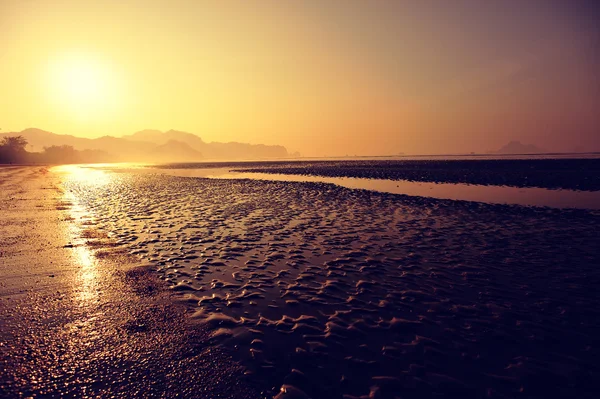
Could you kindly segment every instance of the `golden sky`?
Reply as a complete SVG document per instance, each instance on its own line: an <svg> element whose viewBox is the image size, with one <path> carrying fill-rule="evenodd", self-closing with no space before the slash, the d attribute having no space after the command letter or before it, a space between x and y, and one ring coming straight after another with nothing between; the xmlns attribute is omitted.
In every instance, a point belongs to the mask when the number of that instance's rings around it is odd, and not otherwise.
<svg viewBox="0 0 600 399"><path fill-rule="evenodd" d="M383 1L337 0L200 1L184 0L157 1L0 0L0 128L4 131L18 131L28 127L88 137L129 134L147 128L164 130L175 129L199 134L205 141L235 141L281 145L308 156L337 155L384 155L400 153L426 153L479 152L495 149L514 139L551 150L600 149L600 32L596 24L599 13L593 1L530 0Z"/></svg>

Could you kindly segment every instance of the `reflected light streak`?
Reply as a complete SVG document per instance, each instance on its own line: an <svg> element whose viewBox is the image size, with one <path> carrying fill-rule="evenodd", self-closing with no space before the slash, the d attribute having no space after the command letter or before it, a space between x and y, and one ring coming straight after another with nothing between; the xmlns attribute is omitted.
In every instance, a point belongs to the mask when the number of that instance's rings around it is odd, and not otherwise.
<svg viewBox="0 0 600 399"><path fill-rule="evenodd" d="M80 246L76 247L75 260L81 268L77 278L78 279L77 283L78 285L77 290L78 294L77 297L83 304L90 303L98 299L99 275L96 262L91 251L83 244Z"/></svg>
<svg viewBox="0 0 600 399"><path fill-rule="evenodd" d="M78 183L92 184L95 186L102 186L108 184L110 180L109 174L102 170L93 168L86 167L82 165L60 165L52 168L52 170L64 175L67 180Z"/></svg>
<svg viewBox="0 0 600 399"><path fill-rule="evenodd" d="M99 295L100 275L97 262L93 252L88 246L82 232L81 221L93 219L91 214L79 203L78 199L71 190L64 190L62 200L66 203L71 205L67 208L72 221L69 225L67 233L70 241L73 246L73 256L72 260L80 269L74 282L74 289L80 302L81 306L88 305L98 300ZM85 184L86 186L99 187L106 185L110 182L110 174L102 170L83 167L79 165L64 165L53 167L54 171L62 174L66 183Z"/></svg>

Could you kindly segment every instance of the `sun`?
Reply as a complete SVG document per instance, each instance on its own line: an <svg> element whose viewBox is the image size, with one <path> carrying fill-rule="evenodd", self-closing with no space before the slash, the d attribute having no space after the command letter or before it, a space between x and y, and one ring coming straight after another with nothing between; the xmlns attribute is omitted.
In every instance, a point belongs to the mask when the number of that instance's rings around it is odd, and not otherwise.
<svg viewBox="0 0 600 399"><path fill-rule="evenodd" d="M61 114L67 114L82 119L91 119L108 116L107 114L116 104L118 90L115 73L108 63L100 58L84 54L71 55L58 57L50 63L48 81L49 85L49 96L58 108Z"/></svg>
<svg viewBox="0 0 600 399"><path fill-rule="evenodd" d="M60 81L60 85L63 89L63 95L73 102L96 103L104 100L107 94L105 90L106 86L106 79L105 72L101 69L99 65L83 61L78 61L64 66L61 72Z"/></svg>

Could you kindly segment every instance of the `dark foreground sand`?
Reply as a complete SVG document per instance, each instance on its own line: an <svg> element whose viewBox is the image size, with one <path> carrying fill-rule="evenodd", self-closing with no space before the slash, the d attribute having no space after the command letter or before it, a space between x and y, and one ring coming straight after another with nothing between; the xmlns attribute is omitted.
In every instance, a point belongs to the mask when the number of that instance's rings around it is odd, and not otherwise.
<svg viewBox="0 0 600 399"><path fill-rule="evenodd" d="M77 290L61 300L51 301L53 288L18 304L2 299L2 323L19 331L18 340L3 341L3 392L32 391L42 384L46 389L102 392L114 378L120 388L173 396L178 388L188 397L250 397L306 398L370 397L374 398L483 397L598 397L600 345L600 242L597 213L526 208L417 198L346 189L324 184L199 179L71 169L64 177L65 214L74 216L80 239L74 248L59 249L58 259L81 247L97 262L99 294L87 305L78 304ZM118 264L132 256L146 265L133 282ZM20 263L32 257L44 264L48 251L39 256L12 253ZM151 276L158 276L173 296L162 292ZM206 385L211 392L197 391ZM250 391L250 385L265 394Z"/></svg>

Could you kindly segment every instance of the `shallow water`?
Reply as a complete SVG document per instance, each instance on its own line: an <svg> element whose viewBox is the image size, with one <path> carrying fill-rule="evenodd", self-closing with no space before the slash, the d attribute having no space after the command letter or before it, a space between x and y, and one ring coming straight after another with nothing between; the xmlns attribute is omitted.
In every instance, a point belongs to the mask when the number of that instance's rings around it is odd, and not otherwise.
<svg viewBox="0 0 600 399"><path fill-rule="evenodd" d="M597 340L600 324L598 217L591 212L502 206L460 201L448 201L348 189L332 184L256 180L189 178L144 172L118 172L78 169L64 183L76 202L94 218L96 228L106 232L118 246L151 267L190 311L192 323L212 333L204 345L223 348L245 367L250 378L266 387L283 388L280 398L377 397L517 397L582 396L595 390L593 365L599 354Z"/></svg>
<svg viewBox="0 0 600 399"><path fill-rule="evenodd" d="M433 198L480 202L495 204L508 204L543 207L583 209L600 209L600 191L553 190L541 188L526 188L502 186L462 184L416 182L403 180L372 179L345 177L331 177L265 173L237 172L228 168L204 168L166 169L157 168L151 170L157 173L185 177L200 177L218 179L245 179L290 182L317 182L334 184L343 187L354 189L361 189L387 193Z"/></svg>

